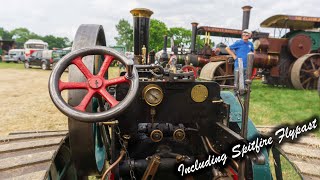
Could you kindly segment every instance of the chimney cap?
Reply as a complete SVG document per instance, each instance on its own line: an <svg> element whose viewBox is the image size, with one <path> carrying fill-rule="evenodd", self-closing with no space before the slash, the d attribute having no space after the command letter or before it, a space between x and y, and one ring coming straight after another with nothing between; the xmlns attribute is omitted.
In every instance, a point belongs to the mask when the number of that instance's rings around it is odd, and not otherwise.
<svg viewBox="0 0 320 180"><path fill-rule="evenodd" d="M197 26L199 24L197 22L193 22L191 23L193 26Z"/></svg>
<svg viewBox="0 0 320 180"><path fill-rule="evenodd" d="M146 8L136 8L134 9L133 9L129 12L135 17L141 17L150 18L153 13L154 12Z"/></svg>
<svg viewBox="0 0 320 180"><path fill-rule="evenodd" d="M248 6L244 6L242 7L243 11L250 11L252 7L253 6L246 5Z"/></svg>

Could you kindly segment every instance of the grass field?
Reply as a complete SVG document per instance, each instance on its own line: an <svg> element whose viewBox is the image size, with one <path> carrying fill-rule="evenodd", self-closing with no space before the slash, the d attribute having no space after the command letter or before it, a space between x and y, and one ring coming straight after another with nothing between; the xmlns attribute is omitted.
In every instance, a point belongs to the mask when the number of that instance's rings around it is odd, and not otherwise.
<svg viewBox="0 0 320 180"><path fill-rule="evenodd" d="M298 90L286 88L269 86L261 83L262 82L257 80L253 82L252 89L250 105L250 116L256 124L272 124L274 125L284 123L301 121L311 117L313 115L320 115L320 101L319 96L316 90L312 91L302 90Z"/></svg>
<svg viewBox="0 0 320 180"><path fill-rule="evenodd" d="M250 103L250 108L249 115L256 125L279 125L284 123L288 123L292 124L298 122L306 120L314 116L320 116L320 99L318 94L316 90L311 91L303 90L298 90L280 87L276 87L263 84L258 80L253 81ZM320 137L320 133L319 129L316 133L318 137Z"/></svg>
<svg viewBox="0 0 320 180"><path fill-rule="evenodd" d="M0 62L0 69L22 69L24 68L23 64L19 63L10 62L6 63L8 62Z"/></svg>

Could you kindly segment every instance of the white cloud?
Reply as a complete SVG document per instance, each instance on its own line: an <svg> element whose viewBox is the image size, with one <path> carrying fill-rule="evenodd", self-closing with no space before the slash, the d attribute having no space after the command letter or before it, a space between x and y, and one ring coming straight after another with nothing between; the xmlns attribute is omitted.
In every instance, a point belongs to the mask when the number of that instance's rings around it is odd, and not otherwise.
<svg viewBox="0 0 320 180"><path fill-rule="evenodd" d="M212 0L177 0L163 1L141 0L69 0L65 1L61 0L43 0L45 1L33 0L24 1L18 0L6 1L5 6L2 6L0 13L0 26L6 29L11 30L18 27L25 27L34 32L41 35L52 34L58 36L65 36L73 40L76 31L80 24L103 24L108 44L115 44L114 38L117 34L115 26L120 19L123 18L131 22L133 18L129 12L132 8L142 7L151 9L154 13L152 17L160 20L167 24L168 27L180 26L179 27L191 28L190 22L196 21L201 25L207 25L230 28L240 29L242 22L242 13L241 6L248 5L254 6L251 12L250 25L250 29L258 29L261 22L265 19L276 14L285 14L311 16L320 17L320 0L304 0L303 2L299 0L261 0L257 1L251 0L228 0L224 1Z"/></svg>

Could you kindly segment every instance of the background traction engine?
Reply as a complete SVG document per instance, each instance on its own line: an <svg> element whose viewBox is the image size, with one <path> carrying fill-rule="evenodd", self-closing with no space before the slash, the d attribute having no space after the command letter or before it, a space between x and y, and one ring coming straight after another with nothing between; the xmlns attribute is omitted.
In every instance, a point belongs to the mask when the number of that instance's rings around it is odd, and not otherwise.
<svg viewBox="0 0 320 180"><path fill-rule="evenodd" d="M241 39L242 31L249 28L250 13L252 6L243 6L243 15L242 30L217 27L205 26L199 26L198 28L198 23L194 22L192 24L191 53L185 56L181 56L181 62L186 65L182 69L185 71L192 71L197 72L194 74L199 74L199 79L204 80L217 82L221 85L234 85L234 66L232 56L224 49L228 46L221 42L217 44L213 51L209 41L211 41L210 37L234 38ZM197 36L201 36L205 36L205 43L204 47L196 49L197 45Z"/></svg>
<svg viewBox="0 0 320 180"><path fill-rule="evenodd" d="M320 18L299 16L280 15L276 15L267 19L261 23L261 27L289 29L290 31L280 38L275 38L269 37L269 33L265 33L255 32L253 35L255 50L255 57L254 66L262 69L262 74L264 75L265 79L264 83L274 85L278 85L297 88L295 89L317 89L317 85L320 75L320 31L315 29L320 27Z"/></svg>
<svg viewBox="0 0 320 180"><path fill-rule="evenodd" d="M247 179L271 179L267 152L265 148L258 154L250 154L240 161L228 158L226 164L219 163L182 177L177 167L181 164L192 165L195 160L204 161L211 155L218 156L225 151L230 158L229 149L236 143L246 143L247 139L257 137L258 133L251 121L244 120L247 113L243 112L243 108L231 92L220 91L220 85L213 81L196 81L192 73L167 71L160 66L152 64L139 64L148 61L146 54L142 49L148 49L149 19L153 12L147 9L140 8L132 10L134 25L135 63L116 51L106 47L103 29L101 25L81 25L76 34L71 52L62 58L53 70L49 80L49 90L52 101L61 112L68 116L69 137L66 143L67 153L62 157L71 162L65 161L59 163L59 167L64 167L58 173L62 179L85 179L89 176L99 176L103 179L217 179L238 179L238 176ZM112 68L110 66L115 59L126 66L126 71L118 77L107 77ZM69 82L60 81L62 73L69 66ZM68 99L64 100L61 94L63 90L68 90Z"/></svg>

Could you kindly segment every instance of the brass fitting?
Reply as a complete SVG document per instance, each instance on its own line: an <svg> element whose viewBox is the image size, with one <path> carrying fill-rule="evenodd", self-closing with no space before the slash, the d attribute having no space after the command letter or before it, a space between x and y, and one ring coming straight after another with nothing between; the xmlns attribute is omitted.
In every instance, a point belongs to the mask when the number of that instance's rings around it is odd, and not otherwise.
<svg viewBox="0 0 320 180"><path fill-rule="evenodd" d="M176 129L173 134L173 136L174 140L179 141L183 141L185 138L185 131L182 129Z"/></svg>
<svg viewBox="0 0 320 180"><path fill-rule="evenodd" d="M150 135L151 140L154 142L159 142L163 139L163 135L162 131L158 130L153 130Z"/></svg>
<svg viewBox="0 0 320 180"><path fill-rule="evenodd" d="M116 125L119 123L118 120L116 120L112 121L102 122L103 125L109 125L107 126Z"/></svg>

